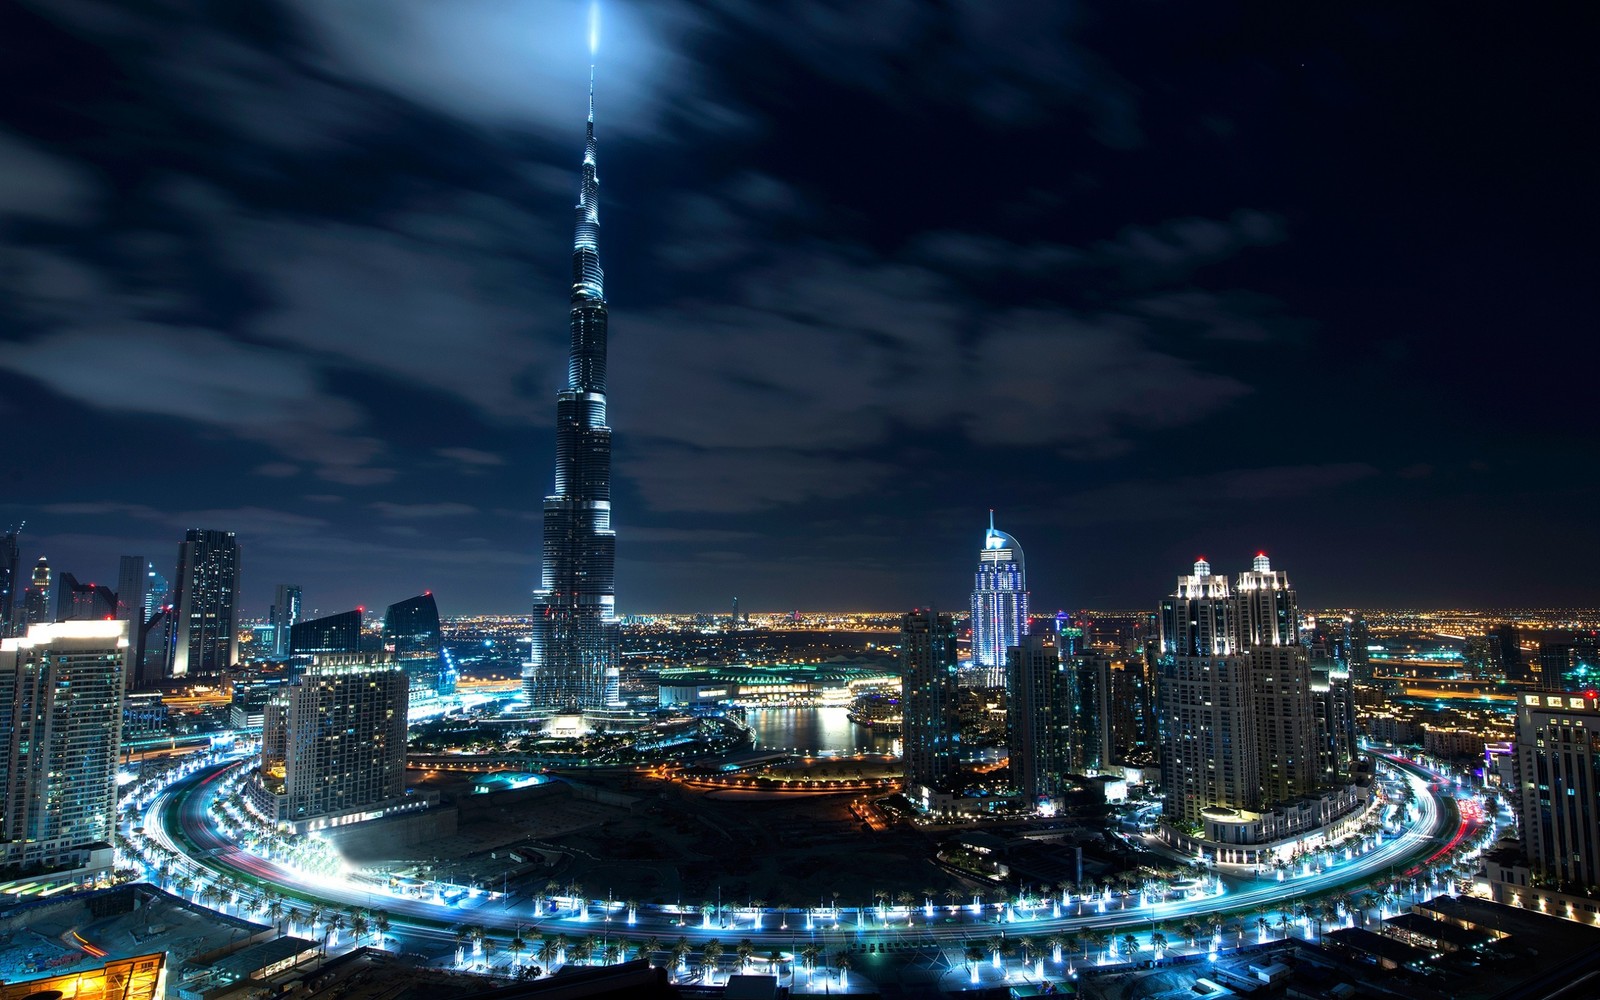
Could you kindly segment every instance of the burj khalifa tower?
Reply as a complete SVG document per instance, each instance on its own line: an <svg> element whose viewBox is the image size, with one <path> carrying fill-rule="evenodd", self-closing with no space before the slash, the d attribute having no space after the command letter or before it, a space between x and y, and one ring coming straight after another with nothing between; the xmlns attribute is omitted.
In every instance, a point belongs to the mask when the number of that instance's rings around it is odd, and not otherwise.
<svg viewBox="0 0 1600 1000"><path fill-rule="evenodd" d="M607 312L598 248L599 223L594 104L594 73L591 65L588 119L573 249L570 312L571 342L566 385L557 396L554 491L543 502L543 554L540 586L534 593L531 661L523 669L523 692L529 708L540 713L576 713L603 707L615 697L618 655L618 627L615 614L615 541L610 508L611 434L606 412Z"/></svg>

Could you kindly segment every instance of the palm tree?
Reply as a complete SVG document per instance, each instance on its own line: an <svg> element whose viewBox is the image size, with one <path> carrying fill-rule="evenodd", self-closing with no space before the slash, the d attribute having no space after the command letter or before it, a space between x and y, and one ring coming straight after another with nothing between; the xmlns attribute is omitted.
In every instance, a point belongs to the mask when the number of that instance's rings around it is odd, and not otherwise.
<svg viewBox="0 0 1600 1000"><path fill-rule="evenodd" d="M709 979L714 976L723 950L723 946L718 939L713 938L704 943L701 950L703 974Z"/></svg>
<svg viewBox="0 0 1600 1000"><path fill-rule="evenodd" d="M693 951L692 945L686 937L680 937L675 943L672 950L676 965L682 967L686 966L687 958Z"/></svg>
<svg viewBox="0 0 1600 1000"><path fill-rule="evenodd" d="M814 943L809 943L800 949L800 956L808 972L814 969L817 958L821 955L822 949Z"/></svg>
<svg viewBox="0 0 1600 1000"><path fill-rule="evenodd" d="M751 939L747 938L740 940L734 949L738 959L741 974L745 971L755 950L755 945Z"/></svg>
<svg viewBox="0 0 1600 1000"><path fill-rule="evenodd" d="M608 942L603 946L602 953L602 960L604 965L612 965L616 964L620 961L622 948L618 941L613 940Z"/></svg>
<svg viewBox="0 0 1600 1000"><path fill-rule="evenodd" d="M595 940L591 937L583 937L572 943L568 953L572 962L576 964L586 963L593 956Z"/></svg>
<svg viewBox="0 0 1600 1000"><path fill-rule="evenodd" d="M514 968L520 964L521 955L527 948L527 943L518 933L508 942L508 949L512 956L512 965Z"/></svg>
<svg viewBox="0 0 1600 1000"><path fill-rule="evenodd" d="M271 923L278 926L280 934L284 933L284 929L280 922L285 912L285 904L281 896L276 893L271 893L267 903L267 914Z"/></svg>
<svg viewBox="0 0 1600 1000"><path fill-rule="evenodd" d="M653 966L653 958L655 954L664 949L661 940L657 937L652 935L646 939L641 948L641 953Z"/></svg>
<svg viewBox="0 0 1600 1000"><path fill-rule="evenodd" d="M1181 930L1191 948L1195 946L1199 934L1201 930L1201 925L1191 918L1182 924Z"/></svg>
<svg viewBox="0 0 1600 1000"><path fill-rule="evenodd" d="M851 967L851 960L847 951L841 951L835 953L833 962L834 966L839 972L841 985L845 982L849 968Z"/></svg>
<svg viewBox="0 0 1600 1000"><path fill-rule="evenodd" d="M1137 954L1138 948L1138 944L1136 936L1131 933L1125 934L1122 940L1124 951L1131 962Z"/></svg>
<svg viewBox="0 0 1600 1000"><path fill-rule="evenodd" d="M1062 961L1062 953L1066 945L1066 939L1061 933L1053 933L1046 937L1044 944L1046 948L1050 949L1052 957L1052 961L1058 964Z"/></svg>
<svg viewBox="0 0 1600 1000"><path fill-rule="evenodd" d="M389 915L386 910L378 910L373 913L372 924L377 936L378 942L381 947L390 930L391 922Z"/></svg>
<svg viewBox="0 0 1600 1000"><path fill-rule="evenodd" d="M359 909L351 911L349 918L352 940L357 942L370 930L371 922L365 911Z"/></svg>
<svg viewBox="0 0 1600 1000"><path fill-rule="evenodd" d="M1168 939L1166 934L1160 931L1154 931L1151 936L1151 942L1153 950L1158 960L1163 955L1168 945Z"/></svg>
<svg viewBox="0 0 1600 1000"><path fill-rule="evenodd" d="M944 895L949 905L954 907L963 896L963 892L959 888L952 887L945 890Z"/></svg>
<svg viewBox="0 0 1600 1000"><path fill-rule="evenodd" d="M973 971L973 967L981 963L983 960L985 952L983 947L977 943L969 941L964 950L964 956L970 973Z"/></svg>
<svg viewBox="0 0 1600 1000"><path fill-rule="evenodd" d="M545 936L541 941L536 951L536 955L542 966L547 969L555 962L558 952L557 940L550 936Z"/></svg>
<svg viewBox="0 0 1600 1000"><path fill-rule="evenodd" d="M1108 935L1096 929L1089 931L1085 937L1087 945L1096 951L1101 953L1101 957L1104 958L1104 950L1109 940ZM1088 953L1086 949L1085 959Z"/></svg>
<svg viewBox="0 0 1600 1000"><path fill-rule="evenodd" d="M1029 965L1038 951L1038 945L1036 940L1028 936L1023 936L1017 940L1017 946L1023 965Z"/></svg>

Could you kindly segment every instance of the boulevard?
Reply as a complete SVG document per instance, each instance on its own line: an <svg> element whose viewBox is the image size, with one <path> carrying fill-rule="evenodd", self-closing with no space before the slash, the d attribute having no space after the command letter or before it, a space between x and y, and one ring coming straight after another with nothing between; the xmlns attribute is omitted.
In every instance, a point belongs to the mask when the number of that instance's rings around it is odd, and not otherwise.
<svg viewBox="0 0 1600 1000"><path fill-rule="evenodd" d="M1410 788L1408 800L1380 804L1396 823L1371 847L1318 870L1302 865L1289 872L1263 872L1226 865L1208 865L1207 888L1177 899L1155 899L1141 892L1047 895L1021 901L985 902L981 895L957 904L823 906L800 908L639 904L631 908L619 899L515 898L482 889L434 885L420 898L390 889L385 878L358 874L314 875L243 849L218 826L214 805L229 773L246 762L238 755L188 769L137 809L144 837L182 861L168 876L188 875L197 882L232 878L245 887L237 902L241 914L264 912L266 891L277 892L288 904L330 912L342 908L385 912L388 934L404 950L455 957L458 965L485 967L521 956L485 954L485 937L554 940L557 951L537 963L547 971L569 960L566 947L594 936L599 948L594 957L623 955L655 940L658 953L675 954L681 980L716 974L718 950L736 938L744 960L773 955L795 975L834 975L833 988L848 988L849 955L872 962L889 952L935 957L952 989L1020 975L1070 977L1080 968L1226 952L1294 934L1314 939L1323 925L1346 926L1365 918L1365 908L1389 916L1399 897L1382 893L1366 908L1352 895L1370 883L1386 880L1417 895L1438 891L1434 863L1461 844L1482 840L1490 820L1476 808L1457 809L1449 779L1402 758L1384 756L1392 783ZM1189 941L1166 939L1174 925L1203 930ZM323 931L334 947L358 943L335 927ZM1180 858L1150 835L1144 847L1158 854ZM820 970L808 973L797 968L804 959Z"/></svg>

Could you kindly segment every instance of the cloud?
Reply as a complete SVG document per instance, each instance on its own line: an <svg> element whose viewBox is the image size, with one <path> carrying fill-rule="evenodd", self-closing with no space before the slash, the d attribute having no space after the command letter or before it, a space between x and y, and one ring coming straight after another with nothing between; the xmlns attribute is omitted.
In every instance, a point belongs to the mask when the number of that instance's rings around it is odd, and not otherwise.
<svg viewBox="0 0 1600 1000"><path fill-rule="evenodd" d="M523 259L529 245L557 245L541 222L509 202L462 191L443 205L392 214L388 225L336 225L221 218L210 220L219 232L233 230L226 244L238 268L259 281L270 305L249 322L255 334L322 359L443 391L497 418L526 423L545 417L545 401L529 399L521 381L556 364L555 341L528 335L530 316L560 315L557 283L529 283Z"/></svg>
<svg viewBox="0 0 1600 1000"><path fill-rule="evenodd" d="M1026 0L959 0L932 5L915 0L876 0L866 18L859 5L848 0L714 0L723 42L781 51L816 75L853 90L868 90L898 109L926 115L929 109L957 103L983 117L1010 124L1038 124L1070 107L1088 116L1093 134L1103 143L1118 149L1143 143L1133 88L1074 38L1081 15L1072 5L1031 3ZM789 69L782 60L774 60L776 73Z"/></svg>
<svg viewBox="0 0 1600 1000"><path fill-rule="evenodd" d="M352 403L325 393L314 368L301 358L231 340L211 330L128 323L113 327L77 329L27 342L0 344L0 367L38 380L63 396L106 410L180 418L227 430L315 465L321 477L342 482L374 482L393 473L368 465L385 447L377 439L358 433L364 414Z"/></svg>
<svg viewBox="0 0 1600 1000"><path fill-rule="evenodd" d="M734 513L852 496L880 487L896 473L895 466L872 460L815 454L772 448L719 448L702 454L688 448L661 445L633 451L622 464L624 473L642 482L646 505L655 510L712 513Z"/></svg>
<svg viewBox="0 0 1600 1000"><path fill-rule="evenodd" d="M900 431L957 431L966 442L985 448L1051 447L1084 458L1125 450L1136 432L1185 425L1240 399L1250 391L1244 383L1157 347L1151 318L1134 310L996 309L974 300L953 277L929 268L876 257L859 247L817 244L783 252L728 281L729 301L716 305L692 299L630 319L631 345L613 360L614 412L620 415L623 469L639 481L641 494L662 509L748 510L872 491L884 481L893 462L875 458L841 469L849 454L887 447ZM693 489L696 480L718 483L716 489Z"/></svg>
<svg viewBox="0 0 1600 1000"><path fill-rule="evenodd" d="M1237 512L1256 504L1296 498L1337 489L1378 475L1379 470L1367 463L1351 462L1238 469L1197 476L1129 481L1064 494L1055 503L1063 522L1077 524L1090 524L1171 519L1197 520L1222 510Z"/></svg>
<svg viewBox="0 0 1600 1000"><path fill-rule="evenodd" d="M505 464L504 457L494 453L466 447L435 448L435 454L467 466L475 467L500 466Z"/></svg>
<svg viewBox="0 0 1600 1000"><path fill-rule="evenodd" d="M376 501L368 506L386 518L401 519L430 519L461 516L478 513L478 509L466 504L455 502L423 503L419 504L401 504L385 501Z"/></svg>
<svg viewBox="0 0 1600 1000"><path fill-rule="evenodd" d="M535 126L542 130L571 136L581 123L590 59L587 43L588 2L544 3L534 18L527 6L495 0L456 0L443 4L427 0L290 0L328 51L323 69L379 85L410 100L462 118L489 124ZM661 131L665 119L699 109L698 120L706 122L698 70L680 53L678 37L700 23L683 4L656 0L646 4L609 3L605 8L596 89L603 131L653 134Z"/></svg>
<svg viewBox="0 0 1600 1000"><path fill-rule="evenodd" d="M90 516L101 517L109 515L122 515L145 520L158 520L165 516L155 509L145 505L110 501L92 501L90 502L67 502L43 504L38 507L41 512L49 514L69 516Z"/></svg>
<svg viewBox="0 0 1600 1000"><path fill-rule="evenodd" d="M1254 210L1240 210L1224 221L1191 217L1171 220L1156 226L1131 226L1122 230L1115 239L1096 244L1093 251L1098 258L1140 278L1170 278L1183 275L1197 267L1227 259L1248 248L1270 246L1284 241L1288 235L1282 217Z"/></svg>
<svg viewBox="0 0 1600 1000"><path fill-rule="evenodd" d="M0 216L11 215L50 222L75 224L87 221L99 194L99 186L82 166L40 150L35 144L10 132L0 131Z"/></svg>

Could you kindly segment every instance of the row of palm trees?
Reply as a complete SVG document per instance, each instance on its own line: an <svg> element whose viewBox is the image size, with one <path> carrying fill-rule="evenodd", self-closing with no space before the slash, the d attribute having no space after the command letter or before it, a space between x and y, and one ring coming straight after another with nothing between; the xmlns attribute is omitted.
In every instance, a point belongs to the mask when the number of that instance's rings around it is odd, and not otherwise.
<svg viewBox="0 0 1600 1000"><path fill-rule="evenodd" d="M633 956L655 962L658 956L670 955L670 966L685 970L690 968L689 958L698 952L700 971L708 976L717 971L728 948L716 937L695 946L687 937L680 937L669 947L658 937L652 936L638 943L626 938L596 935L569 936L565 934L544 935L535 942L525 939L519 929L505 944L513 970L522 967L524 955L529 955L545 969L562 964L613 965ZM460 925L455 931L458 959L465 962L465 953L470 945L474 957L486 965L491 964L499 946L482 925ZM732 945L731 952L736 959L738 972L746 971L757 958L758 946L748 937ZM800 949L799 956L809 970L815 967L823 951L813 944ZM775 969L782 960L782 952L772 947L763 957ZM832 968L848 968L848 957L841 953L833 958Z"/></svg>

